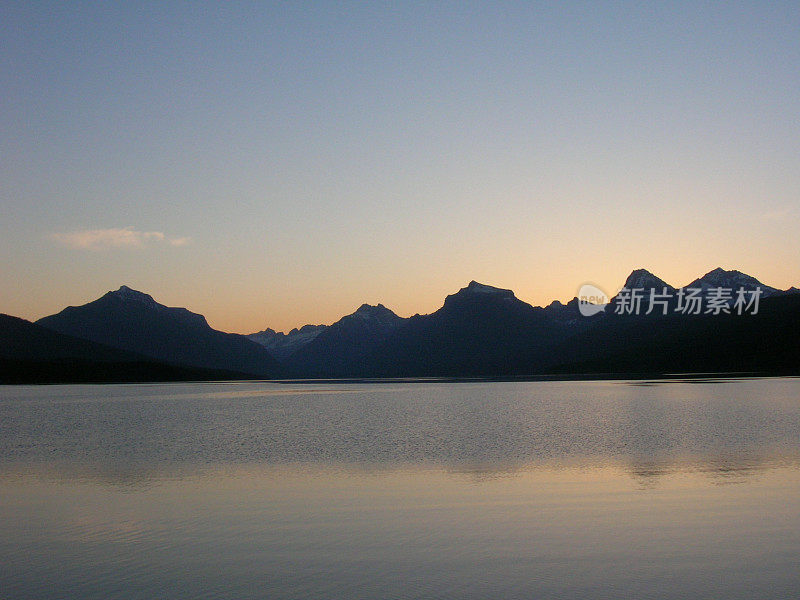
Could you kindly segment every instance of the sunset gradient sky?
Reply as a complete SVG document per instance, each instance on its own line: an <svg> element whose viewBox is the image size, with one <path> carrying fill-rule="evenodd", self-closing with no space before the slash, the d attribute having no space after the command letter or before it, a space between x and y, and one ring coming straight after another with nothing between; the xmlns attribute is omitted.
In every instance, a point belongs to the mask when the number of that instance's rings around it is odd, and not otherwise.
<svg viewBox="0 0 800 600"><path fill-rule="evenodd" d="M800 2L775 2L355 3L1 3L0 23L0 312L33 319L94 299L123 284L152 294L158 301L204 313L213 327L242 333L333 321L364 303L382 302L402 316L430 312L472 279L513 290L532 305L570 299L584 281L615 291L633 268L644 267L674 285L683 285L717 266L740 269L780 289L800 282Z"/></svg>

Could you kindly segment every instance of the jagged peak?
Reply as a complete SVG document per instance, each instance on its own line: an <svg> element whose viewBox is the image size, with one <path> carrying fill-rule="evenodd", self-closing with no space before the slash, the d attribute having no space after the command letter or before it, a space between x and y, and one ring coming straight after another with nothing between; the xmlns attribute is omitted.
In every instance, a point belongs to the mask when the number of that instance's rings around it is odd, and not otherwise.
<svg viewBox="0 0 800 600"><path fill-rule="evenodd" d="M279 335L283 335L283 333L281 332L277 332L271 328L266 328L266 329L249 335L263 335L270 336Z"/></svg>
<svg viewBox="0 0 800 600"><path fill-rule="evenodd" d="M721 267L717 267L699 278L697 281L716 281L725 278L742 278L755 280L756 279L738 270L726 270Z"/></svg>
<svg viewBox="0 0 800 600"><path fill-rule="evenodd" d="M108 293L110 295L125 301L135 301L150 305L155 305L159 304L150 295L133 289L125 285L121 285L119 289Z"/></svg>
<svg viewBox="0 0 800 600"><path fill-rule="evenodd" d="M760 287L764 293L768 295L779 291L764 284L757 279L747 274L737 270L726 270L720 267L718 267L687 285L688 288L699 288L704 289L712 287L718 287L743 288L748 289Z"/></svg>
<svg viewBox="0 0 800 600"><path fill-rule="evenodd" d="M632 289L648 289L655 288L657 289L665 287L668 289L674 289L673 287L646 269L641 268L633 270L626 280L623 288Z"/></svg>
<svg viewBox="0 0 800 600"><path fill-rule="evenodd" d="M566 303L556 300L553 301L542 309L541 310L552 317L561 320L568 320L576 318L579 312L578 305L578 298L574 297Z"/></svg>
<svg viewBox="0 0 800 600"><path fill-rule="evenodd" d="M282 331L277 331L268 327L266 329L247 335L251 336L274 337L278 338L295 336L296 335L307 335L316 332L320 332L329 326L323 324L317 325L311 324L307 324L298 328L296 327L291 329L287 334Z"/></svg>
<svg viewBox="0 0 800 600"><path fill-rule="evenodd" d="M209 327L207 321L203 315L191 311L182 307L169 307L159 303L153 299L150 295L133 289L123 284L118 290L109 292L104 297L114 298L120 300L125 303L138 303L152 310L162 313L167 313L179 318L188 323L205 327Z"/></svg>
<svg viewBox="0 0 800 600"><path fill-rule="evenodd" d="M389 323L401 320L401 318L382 304L371 305L364 303L353 313L343 318L345 319L354 318L370 321L385 322Z"/></svg>
<svg viewBox="0 0 800 600"><path fill-rule="evenodd" d="M321 324L317 325L313 324L306 324L299 328L295 327L289 331L288 336L303 334L305 335L313 333L322 331L328 327L328 325Z"/></svg>
<svg viewBox="0 0 800 600"><path fill-rule="evenodd" d="M375 312L380 311L382 312L388 310L384 305L380 304L375 305L371 305L364 303L355 311L356 313L363 312Z"/></svg>

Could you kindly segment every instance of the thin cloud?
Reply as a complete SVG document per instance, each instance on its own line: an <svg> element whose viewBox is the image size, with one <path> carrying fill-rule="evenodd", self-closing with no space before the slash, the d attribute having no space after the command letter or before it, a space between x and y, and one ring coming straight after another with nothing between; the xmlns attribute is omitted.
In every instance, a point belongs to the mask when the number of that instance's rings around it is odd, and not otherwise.
<svg viewBox="0 0 800 600"><path fill-rule="evenodd" d="M176 247L185 246L191 242L191 237L182 237L178 238L168 239L169 244Z"/></svg>
<svg viewBox="0 0 800 600"><path fill-rule="evenodd" d="M50 235L53 240L68 247L93 251L112 248L141 248L149 245L166 243L172 246L186 246L192 239L188 237L170 238L162 232L154 231L139 231L130 226L124 228L94 229L81 230L64 233L57 233Z"/></svg>

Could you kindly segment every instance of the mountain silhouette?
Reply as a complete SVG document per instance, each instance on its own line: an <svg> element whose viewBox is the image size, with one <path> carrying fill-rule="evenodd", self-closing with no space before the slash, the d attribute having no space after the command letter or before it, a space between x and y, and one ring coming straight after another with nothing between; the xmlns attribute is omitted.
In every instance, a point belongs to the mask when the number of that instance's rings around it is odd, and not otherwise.
<svg viewBox="0 0 800 600"><path fill-rule="evenodd" d="M443 307L429 315L413 317L361 361L353 373L364 376L398 377L403 376L489 376L513 374L543 348L543 343L558 332L561 326L548 316L544 309L534 307L516 298L511 290L493 287L473 281L464 288L446 298Z"/></svg>
<svg viewBox="0 0 800 600"><path fill-rule="evenodd" d="M353 313L344 317L322 331L309 343L301 347L288 358L287 365L291 374L300 377L336 377L355 372L355 366L373 349L382 343L406 321L381 304L373 306L364 303Z"/></svg>
<svg viewBox="0 0 800 600"><path fill-rule="evenodd" d="M676 288L645 269L635 269L626 280L625 289L641 292L641 312L616 310L626 300L619 293L604 310L590 317L582 317L578 298L537 308L517 298L513 291L473 281L445 299L441 308L431 314L402 318L383 305L365 305L331 325L308 325L285 334L268 329L247 337L213 330L202 315L157 303L151 296L124 286L86 305L69 308L37 322L42 327L28 330L32 340L42 339L44 328L69 336L70 357L56 353L64 339L30 343L28 360L151 361L265 377L324 378L433 377L649 376L654 374L716 372L800 373L800 294L795 287L781 292L739 271L716 268L684 287L699 287L708 296L716 287L763 291L756 314L737 314L731 303L720 314L680 313L677 297L685 288ZM671 296L661 308L645 314L651 294ZM81 340L103 345L86 349L80 359L74 355ZM115 356L118 350L134 354Z"/></svg>
<svg viewBox="0 0 800 600"><path fill-rule="evenodd" d="M0 383L110 382L209 380L244 378L242 373L195 368L159 362L139 354L122 350L80 338L62 334L19 318L0 314Z"/></svg>
<svg viewBox="0 0 800 600"><path fill-rule="evenodd" d="M623 287L629 289L642 289L648 291L652 288L661 293L665 289L669 292L674 292L675 288L645 269L636 269L628 276Z"/></svg>
<svg viewBox="0 0 800 600"><path fill-rule="evenodd" d="M133 352L162 361L196 367L242 372L257 377L277 377L283 373L281 366L266 349L241 335L220 332L211 328L202 315L191 312L184 308L171 308L158 303L149 295L124 286L80 307L68 307L59 313L39 320L37 324L57 332L78 337Z"/></svg>

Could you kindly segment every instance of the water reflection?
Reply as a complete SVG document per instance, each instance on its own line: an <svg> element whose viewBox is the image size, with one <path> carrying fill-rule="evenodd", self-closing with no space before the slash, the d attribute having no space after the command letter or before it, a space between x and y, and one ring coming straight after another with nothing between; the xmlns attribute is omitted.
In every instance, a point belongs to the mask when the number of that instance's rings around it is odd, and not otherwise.
<svg viewBox="0 0 800 600"><path fill-rule="evenodd" d="M454 473L468 473L476 482L542 468L619 465L644 487L654 487L662 475L677 472L700 472L719 482L743 482L755 472L779 465L797 465L800 454L800 379L709 381L699 387L695 381L654 382L654 387L612 382L569 382L353 385L202 384L147 386L59 386L0 389L0 477L41 470L127 486L142 486L163 479L201 476L206 471L241 464L285 465L296 464L324 465L377 472L426 466Z"/></svg>
<svg viewBox="0 0 800 600"><path fill-rule="evenodd" d="M324 472L345 474L350 477L382 477L398 473L436 472L460 480L477 484L543 472L571 471L611 471L627 474L639 489L655 489L663 478L678 475L696 475L713 485L743 484L763 472L775 469L800 469L800 457L777 453L773 455L741 454L681 457L654 456L640 457L628 456L571 458L567 461L517 462L482 462L460 461L456 463L320 462L197 463L193 462L146 463L142 462L108 462L90 463L67 461L50 463L4 462L0 471L0 482L18 482L32 478L46 481L87 483L131 491L141 491L167 482L239 476L244 473L290 472L304 474Z"/></svg>
<svg viewBox="0 0 800 600"><path fill-rule="evenodd" d="M0 580L5 598L74 598L420 598L795 598L800 581L795 561L800 549L800 406L796 379L696 385L682 382L645 386L598 383L444 384L336 387L241 384L146 386L79 386L0 389Z"/></svg>

